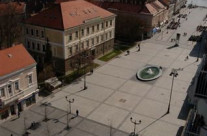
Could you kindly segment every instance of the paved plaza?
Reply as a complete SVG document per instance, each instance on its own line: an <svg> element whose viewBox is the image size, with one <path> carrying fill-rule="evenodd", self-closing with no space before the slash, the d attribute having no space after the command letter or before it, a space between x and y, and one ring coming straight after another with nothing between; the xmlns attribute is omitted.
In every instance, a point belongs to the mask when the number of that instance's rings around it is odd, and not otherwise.
<svg viewBox="0 0 207 136"><path fill-rule="evenodd" d="M197 25L203 24L203 19L207 12L207 9L200 8L194 9L182 9L183 13L190 13L187 20L181 18L181 26L176 30L161 30L164 32L157 34L152 38L141 43L141 51L137 52L137 47L131 48L129 56L124 53L100 67L94 70L93 74L86 77L88 90L83 90L84 83L82 79L78 80L67 86L60 88L58 92L53 94L32 107L28 110L22 113L20 118L12 121L8 121L0 125L0 136L10 136L11 132L15 136L19 136L25 132L25 126L29 127L32 121L41 122L40 128L33 130L29 130L31 136L110 136L110 132L114 136L128 136L133 130L133 125L130 121L130 116L137 120L142 120L141 124L137 126L137 132L142 136L176 136L180 129L185 125L187 111L185 109L187 91L195 74L201 59L197 63L196 60L199 49L197 44L187 41L191 34L200 34L196 30ZM158 79L148 82L144 82L137 80L136 73L139 69L148 65L162 66L163 70L163 75ZM80 116L70 121L72 127L69 131L64 129L66 125L66 112L68 108L68 103L65 98L66 95L70 99L74 98L76 100L71 104L73 114L78 108ZM169 100L172 78L169 74L173 68L180 69L178 72L179 76L175 78L173 89L170 113L166 115ZM175 38L177 33L181 33L181 39L179 43L180 47L169 48L176 43L171 42L171 38ZM44 102L51 103L47 110L49 121L43 122L45 110L45 106L40 105ZM185 32L189 33L185 38L182 34ZM185 60L186 56L190 56L188 60Z"/></svg>

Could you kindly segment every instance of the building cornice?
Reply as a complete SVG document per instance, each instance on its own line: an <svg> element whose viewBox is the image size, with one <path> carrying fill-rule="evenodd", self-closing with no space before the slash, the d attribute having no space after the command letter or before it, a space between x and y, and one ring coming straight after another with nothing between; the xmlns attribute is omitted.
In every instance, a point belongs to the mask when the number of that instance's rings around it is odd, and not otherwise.
<svg viewBox="0 0 207 136"><path fill-rule="evenodd" d="M2 76L1 75L0 80L1 80L14 76L18 74L20 74L20 73L32 68L36 67L36 63L35 63L33 64L32 64L19 70L13 72Z"/></svg>

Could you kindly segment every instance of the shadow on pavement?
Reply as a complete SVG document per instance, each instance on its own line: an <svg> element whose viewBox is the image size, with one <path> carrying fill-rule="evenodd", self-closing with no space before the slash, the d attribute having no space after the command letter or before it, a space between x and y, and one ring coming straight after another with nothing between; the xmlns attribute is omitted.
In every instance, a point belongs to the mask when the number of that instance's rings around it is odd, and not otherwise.
<svg viewBox="0 0 207 136"><path fill-rule="evenodd" d="M192 107L193 106L188 103L188 98L187 95L182 106L180 112L178 116L178 119L186 120L189 112Z"/></svg>
<svg viewBox="0 0 207 136"><path fill-rule="evenodd" d="M201 57L203 57L203 53L204 55L206 51L204 50L206 50L205 45L206 44L207 32L202 32L201 34L202 40L201 41L197 41L195 45L194 46L194 47L191 51L189 55L193 57L203 58Z"/></svg>
<svg viewBox="0 0 207 136"><path fill-rule="evenodd" d="M179 45L177 44L174 45L169 47L166 49L171 49L177 47L179 47Z"/></svg>
<svg viewBox="0 0 207 136"><path fill-rule="evenodd" d="M177 132L176 136L181 136L182 132L184 128L182 125L181 128L180 126Z"/></svg>

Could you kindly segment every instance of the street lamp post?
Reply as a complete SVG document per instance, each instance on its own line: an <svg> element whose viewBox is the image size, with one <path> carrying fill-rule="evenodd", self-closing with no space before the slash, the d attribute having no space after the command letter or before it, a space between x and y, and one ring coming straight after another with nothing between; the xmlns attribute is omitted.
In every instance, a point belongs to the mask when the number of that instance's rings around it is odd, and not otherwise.
<svg viewBox="0 0 207 136"><path fill-rule="evenodd" d="M71 114L71 103L74 103L74 99L68 99L67 95L66 97L65 97L67 102L68 102L69 107L69 111L67 111L67 124L66 129L70 129L69 124L69 114Z"/></svg>
<svg viewBox="0 0 207 136"><path fill-rule="evenodd" d="M173 86L174 82L174 78L178 76L177 70L176 69L172 69L171 74L170 72L170 76L174 77L172 79L171 89L169 102L168 107L168 109L166 113L167 114L171 113L170 112L170 107L172 94Z"/></svg>
<svg viewBox="0 0 207 136"><path fill-rule="evenodd" d="M83 90L86 90L87 89L86 82L86 68L84 68L84 86Z"/></svg>
<svg viewBox="0 0 207 136"><path fill-rule="evenodd" d="M45 113L44 112L45 116L43 120L43 121L47 122L49 120L47 116L47 106L49 106L51 104L46 102L45 103L41 104L45 106L45 107L44 111Z"/></svg>
<svg viewBox="0 0 207 136"><path fill-rule="evenodd" d="M86 90L87 89L86 82L86 66L84 66L84 86L83 90ZM88 60L88 55L87 57L85 53L84 52L83 58L84 56L84 60L85 62L83 63L86 63L86 56L87 58Z"/></svg>
<svg viewBox="0 0 207 136"><path fill-rule="evenodd" d="M134 122L132 117L131 116L130 120L134 125L134 132L133 132L129 135L134 136L138 136L138 134L136 134L136 125L137 125L141 124L141 120L138 121L138 123L135 119Z"/></svg>

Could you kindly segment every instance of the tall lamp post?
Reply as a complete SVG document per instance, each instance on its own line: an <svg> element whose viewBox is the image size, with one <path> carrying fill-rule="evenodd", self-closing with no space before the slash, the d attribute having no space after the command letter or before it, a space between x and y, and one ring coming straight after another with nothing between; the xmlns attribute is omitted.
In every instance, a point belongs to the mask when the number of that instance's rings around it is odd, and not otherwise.
<svg viewBox="0 0 207 136"><path fill-rule="evenodd" d="M86 66L84 66L84 87L83 90L86 90L87 89L87 86L86 86ZM86 57L87 57L85 53L82 55L85 64L86 63ZM87 59L88 59L88 58Z"/></svg>
<svg viewBox="0 0 207 136"><path fill-rule="evenodd" d="M174 78L178 76L177 70L176 69L172 69L171 74L170 72L170 76L174 77L172 79L171 89L169 102L168 107L168 109L166 113L167 114L171 113L170 112L170 107L172 94L173 86L174 82Z"/></svg>
<svg viewBox="0 0 207 136"><path fill-rule="evenodd" d="M131 133L130 136L138 136L138 134L136 134L136 125L137 125L141 124L141 120L138 121L138 123L135 119L134 122L132 116L130 119L131 123L135 124L134 125L134 132Z"/></svg>
<svg viewBox="0 0 207 136"><path fill-rule="evenodd" d="M67 111L67 124L66 129L69 130L70 129L69 124L70 120L71 120L75 118L79 115L79 111L77 109L76 112L76 116L72 117L69 119L69 114L71 114L71 103L74 103L74 99L70 99L66 96L65 98L68 103L69 107L69 111Z"/></svg>
<svg viewBox="0 0 207 136"><path fill-rule="evenodd" d="M47 122L49 120L47 114L47 107L51 104L46 102L41 105L45 106L44 112L46 112L44 114L45 116L43 120L45 122Z"/></svg>
<svg viewBox="0 0 207 136"><path fill-rule="evenodd" d="M86 68L84 68L84 86L83 90L86 90L87 89L86 82Z"/></svg>

